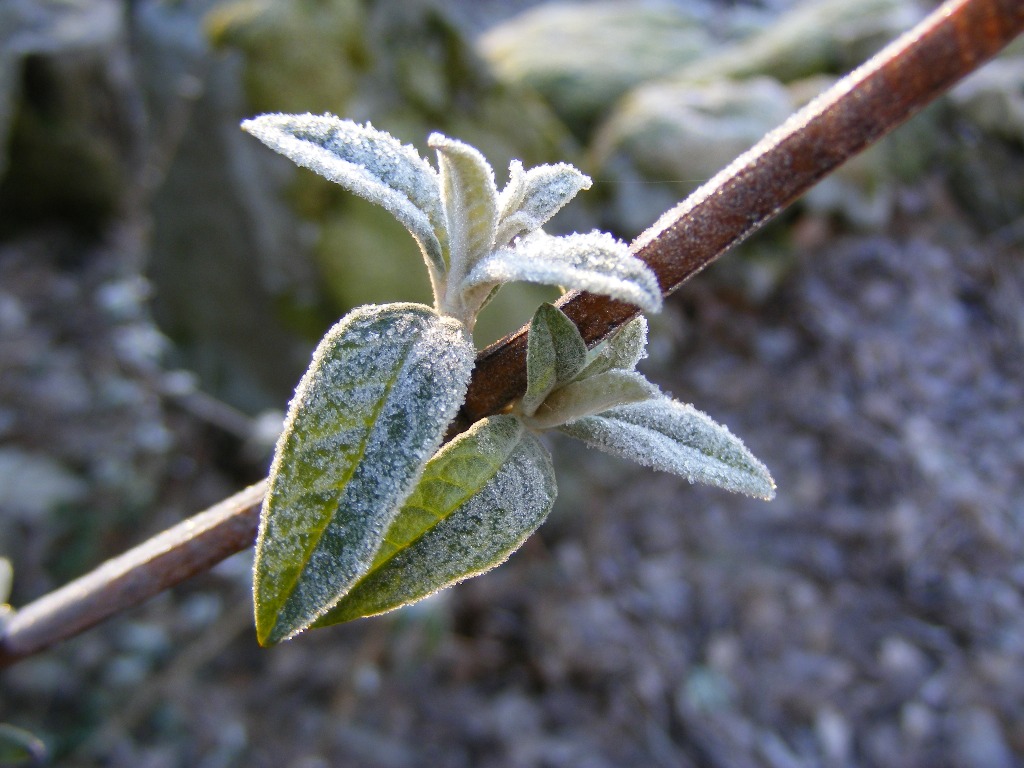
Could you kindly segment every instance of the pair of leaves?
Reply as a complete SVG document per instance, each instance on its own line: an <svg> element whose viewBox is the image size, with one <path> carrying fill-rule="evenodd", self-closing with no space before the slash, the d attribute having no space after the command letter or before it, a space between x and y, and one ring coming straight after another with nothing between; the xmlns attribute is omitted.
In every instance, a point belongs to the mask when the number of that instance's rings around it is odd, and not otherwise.
<svg viewBox="0 0 1024 768"><path fill-rule="evenodd" d="M458 318L472 331L477 314L503 282L522 281L569 287L615 297L654 312L661 306L661 293L655 276L623 243L601 232L557 238L543 234L539 229L581 190L589 188L591 180L569 164L542 165L526 171L517 160L510 165L510 181L499 194L491 167L475 148L435 133L427 142L437 152L439 171L435 171L415 150L381 131L332 116L268 114L243 122L243 128L272 148L305 167L386 208L405 225L419 245L428 265L438 313Z"/></svg>
<svg viewBox="0 0 1024 768"><path fill-rule="evenodd" d="M459 323L416 304L396 304L355 309L328 333L314 354L313 364L298 386L274 460L262 513L254 573L257 637L261 644L277 643L311 626L324 626L393 609L500 564L535 530L551 509L556 491L550 456L519 419L505 414L481 421L432 456L464 395L475 354Z"/></svg>
<svg viewBox="0 0 1024 768"><path fill-rule="evenodd" d="M543 522L555 501L556 485L549 453L514 416L500 415L481 420L440 450L426 466L421 481L389 529L370 569L343 599L315 625L325 626L387 611L415 601L462 580L480 574L502 563Z"/></svg>
<svg viewBox="0 0 1024 768"><path fill-rule="evenodd" d="M387 532L464 399L476 351L459 323L417 304L393 304L355 309L326 334L314 354L313 362L297 388L272 464L257 543L254 578L257 636L263 644L280 641L311 625L336 603L370 567Z"/></svg>
<svg viewBox="0 0 1024 768"><path fill-rule="evenodd" d="M528 390L517 408L526 424L536 429L555 428L600 450L699 482L766 499L774 497L774 483L767 470L730 431L691 406L673 401L633 369L643 356L646 344L646 321L640 316L621 328L616 335L589 351L574 324L556 306L542 305L534 316L528 338L527 367Z"/></svg>

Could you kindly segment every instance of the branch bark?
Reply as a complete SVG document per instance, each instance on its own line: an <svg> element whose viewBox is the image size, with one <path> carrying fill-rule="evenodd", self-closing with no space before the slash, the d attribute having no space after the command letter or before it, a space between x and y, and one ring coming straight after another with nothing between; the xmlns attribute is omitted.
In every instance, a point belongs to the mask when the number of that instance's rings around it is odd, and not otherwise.
<svg viewBox="0 0 1024 768"><path fill-rule="evenodd" d="M746 238L833 170L895 128L1002 49L1024 29L1024 4L1019 0L958 0L947 3L803 108L661 218L633 242L631 250L654 269L666 296L737 243ZM496 411L525 391L526 327L481 351L463 415L469 423ZM560 301L561 309L576 323L589 346L638 314L636 307L605 297L574 293Z"/></svg>
<svg viewBox="0 0 1024 768"><path fill-rule="evenodd" d="M632 250L653 268L666 295L745 238L834 169L896 127L1002 49L1024 30L1024 4L1019 0L952 0L801 110L659 220L633 243ZM254 542L265 483L259 483L166 531L73 582L15 612L0 629L0 668L70 637L204 570ZM500 410L525 390L526 327L481 351L460 422L465 425ZM632 305L589 294L573 293L559 302L590 344L601 339L638 313Z"/></svg>

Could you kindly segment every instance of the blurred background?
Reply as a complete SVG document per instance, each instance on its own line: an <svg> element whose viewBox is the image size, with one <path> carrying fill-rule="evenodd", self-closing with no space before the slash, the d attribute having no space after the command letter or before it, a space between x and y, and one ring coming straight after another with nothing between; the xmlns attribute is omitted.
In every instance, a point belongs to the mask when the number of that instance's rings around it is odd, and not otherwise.
<svg viewBox="0 0 1024 768"><path fill-rule="evenodd" d="M407 610L310 634L268 651L257 648L252 627L249 552L0 676L0 719L45 741L52 765L148 768L256 766L587 766L873 766L1007 768L1024 764L1024 51L1020 42L905 126L830 177L768 227L682 288L652 322L650 357L640 367L665 389L730 426L773 471L780 493L771 504L734 497L553 440L561 494L549 522L503 567ZM572 3L398 0L0 0L0 555L13 569L12 605L29 601L263 476L285 406L320 334L356 304L429 298L428 282L411 237L385 213L280 158L238 129L239 120L263 112L331 112L388 130L424 151L434 129L481 147L504 184L509 159L574 162L596 182L553 221L553 231L608 229L627 241L793 111L935 6L903 0L697 0ZM480 345L522 324L548 292L509 287L480 318Z"/></svg>

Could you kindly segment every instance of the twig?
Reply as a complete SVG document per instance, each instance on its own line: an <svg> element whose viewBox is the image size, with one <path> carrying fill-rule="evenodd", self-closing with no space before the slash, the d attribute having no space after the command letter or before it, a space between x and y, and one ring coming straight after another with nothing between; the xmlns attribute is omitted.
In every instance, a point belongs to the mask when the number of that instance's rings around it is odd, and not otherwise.
<svg viewBox="0 0 1024 768"><path fill-rule="evenodd" d="M945 3L922 22L804 108L662 218L633 243L633 250L653 268L666 295L749 235L824 176L910 117L992 56L1024 30L1024 3L1019 0L957 0ZM95 571L17 611L1 630L0 668L51 646L210 567L253 542L264 484L257 484L99 567ZM461 419L467 424L502 408L525 390L525 327L481 352ZM572 294L561 305L574 321L588 342L595 342L637 314L632 305L588 294Z"/></svg>
<svg viewBox="0 0 1024 768"><path fill-rule="evenodd" d="M123 554L106 562L93 571L16 611L5 623L0 651L0 668L40 651L59 641L72 637L127 607L135 605L196 574L207 570L228 556L252 545L258 522L259 507L265 491L264 480L165 531Z"/></svg>

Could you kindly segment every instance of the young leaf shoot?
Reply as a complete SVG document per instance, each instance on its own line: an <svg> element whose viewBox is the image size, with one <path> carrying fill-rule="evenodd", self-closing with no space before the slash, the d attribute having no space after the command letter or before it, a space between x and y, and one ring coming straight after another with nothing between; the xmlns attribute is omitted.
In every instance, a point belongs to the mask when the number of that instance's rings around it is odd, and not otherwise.
<svg viewBox="0 0 1024 768"><path fill-rule="evenodd" d="M321 341L291 403L271 469L256 548L254 596L258 641L273 644L312 626L324 626L394 609L502 563L546 518L557 494L550 456L536 435L554 427L602 450L704 482L768 499L775 489L769 474L735 436L696 410L670 400L633 368L644 355L647 323L640 317L589 351L574 323L552 304L536 311L527 340L527 392L509 413L482 420L434 454L465 396L475 356L470 336L478 312L503 282L528 281L601 293L656 312L662 303L655 274L621 242L602 232L554 237L539 228L591 181L572 166L557 163L526 170L514 160L508 185L499 194L491 167L475 148L434 133L427 143L437 151L438 170L388 134L329 115L263 115L242 127L284 155L387 209L408 228L424 253L434 291L435 309L409 303L361 307L344 317Z"/></svg>

